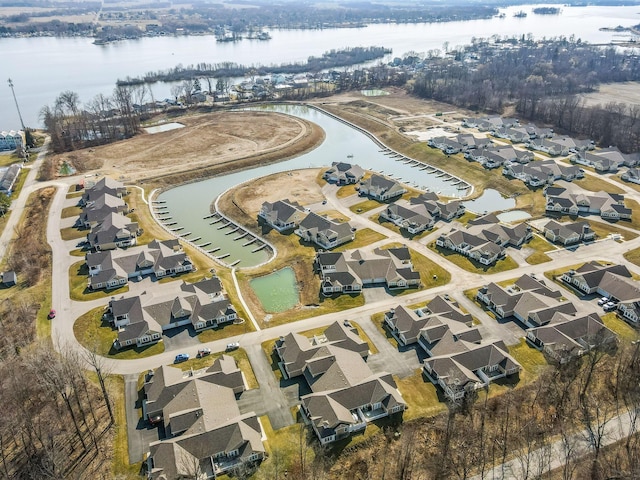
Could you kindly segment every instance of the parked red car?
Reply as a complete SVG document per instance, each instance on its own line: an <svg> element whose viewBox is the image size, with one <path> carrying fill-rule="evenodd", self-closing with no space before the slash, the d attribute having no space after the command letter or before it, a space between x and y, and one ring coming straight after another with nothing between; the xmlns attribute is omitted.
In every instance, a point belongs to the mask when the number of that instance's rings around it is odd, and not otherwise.
<svg viewBox="0 0 640 480"><path fill-rule="evenodd" d="M48 315L48 319L54 319L56 316L56 311L53 309L51 309Z"/></svg>

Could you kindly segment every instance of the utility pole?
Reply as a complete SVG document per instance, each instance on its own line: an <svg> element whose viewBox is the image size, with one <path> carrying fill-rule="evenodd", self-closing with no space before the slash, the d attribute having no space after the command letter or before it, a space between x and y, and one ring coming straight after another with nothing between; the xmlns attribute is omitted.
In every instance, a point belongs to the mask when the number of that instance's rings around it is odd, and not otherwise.
<svg viewBox="0 0 640 480"><path fill-rule="evenodd" d="M18 113L22 128L23 132L25 129L25 127L21 114L15 94L14 88L14 84L10 78L8 80L8 84L12 91L13 96L16 107Z"/></svg>

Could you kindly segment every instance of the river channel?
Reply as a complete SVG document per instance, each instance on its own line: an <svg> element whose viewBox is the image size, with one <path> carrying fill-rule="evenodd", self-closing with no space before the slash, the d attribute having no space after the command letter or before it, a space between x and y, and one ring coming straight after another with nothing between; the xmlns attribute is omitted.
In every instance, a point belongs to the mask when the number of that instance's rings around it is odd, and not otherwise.
<svg viewBox="0 0 640 480"><path fill-rule="evenodd" d="M467 193L456 179L447 181L441 172L431 173L421 164L412 164L405 159L391 156L365 134L346 124L322 112L305 106L285 105L273 105L262 108L299 117L314 122L324 129L326 135L323 143L315 149L296 158L176 187L162 192L156 200L160 206L165 225L196 245L202 245L203 250L208 251L229 265L236 264L240 267L255 266L268 260L271 254L267 248L258 249L262 244L258 241L250 243L252 236L240 236L244 233L233 226L225 227L226 221L210 217L210 204L223 192L242 183L274 173L305 168L317 168L330 165L335 161L346 161L358 164L366 169L389 175L401 182L422 190L428 189L449 197L458 197ZM511 208L513 199L504 199L504 206L497 199L492 204L493 211Z"/></svg>

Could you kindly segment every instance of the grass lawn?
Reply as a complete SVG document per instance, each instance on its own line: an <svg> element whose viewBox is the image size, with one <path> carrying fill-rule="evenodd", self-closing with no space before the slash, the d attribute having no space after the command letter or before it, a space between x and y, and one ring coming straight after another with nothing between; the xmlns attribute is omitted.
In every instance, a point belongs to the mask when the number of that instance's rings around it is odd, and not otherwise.
<svg viewBox="0 0 640 480"><path fill-rule="evenodd" d="M626 197L625 202L626 207L632 209L632 215L631 222L625 221L621 222L621 225L626 227L635 229L636 230L640 230L640 204L636 201Z"/></svg>
<svg viewBox="0 0 640 480"><path fill-rule="evenodd" d="M469 221L474 219L477 218L477 215L471 212L467 211L462 215L455 220L464 225L467 225Z"/></svg>
<svg viewBox="0 0 640 480"><path fill-rule="evenodd" d="M300 454L300 445L303 441L303 446L307 446L307 438L308 434L307 427L302 423L296 423L290 426L275 430L272 427L269 419L266 415L259 418L267 438L265 443L266 449L270 456L261 466L258 475L260 475L261 470L273 469L274 465L268 465L277 457L280 463L279 468L282 473L292 467L294 460L298 458ZM307 465L311 465L315 456L314 450L309 445L306 449L306 459ZM282 474L280 478L286 478Z"/></svg>
<svg viewBox="0 0 640 480"><path fill-rule="evenodd" d="M330 251L334 252L341 252L358 248L361 248L386 238L384 235L369 228L364 228L355 232L355 238L353 241L340 245Z"/></svg>
<svg viewBox="0 0 640 480"><path fill-rule="evenodd" d="M229 324L217 328L205 330L197 335L200 342L204 343L250 332L255 331L255 328L250 320L246 319L242 324Z"/></svg>
<svg viewBox="0 0 640 480"><path fill-rule="evenodd" d="M22 163L22 159L14 152L13 153L0 155L0 167L10 166L11 165L18 162Z"/></svg>
<svg viewBox="0 0 640 480"><path fill-rule="evenodd" d="M618 228L618 226L630 228L626 221L615 222L597 221L589 220L590 227L596 234L598 238L606 238L609 234L616 233L621 235L625 241L632 240L638 237L638 234L632 232L624 229Z"/></svg>
<svg viewBox="0 0 640 480"><path fill-rule="evenodd" d="M89 251L81 248L76 248L78 249L71 250L69 253L71 256L82 257L84 258L88 252Z"/></svg>
<svg viewBox="0 0 640 480"><path fill-rule="evenodd" d="M128 441L126 418L124 386L124 380L122 376L111 376L106 380L114 408L115 424L113 427L115 431L113 449L113 462L112 471L115 478L140 478L141 463L129 464Z"/></svg>
<svg viewBox="0 0 640 480"><path fill-rule="evenodd" d="M353 321L349 321L356 329L360 338L369 344L369 348L370 354L375 354L379 353L379 351L374 343L358 323Z"/></svg>
<svg viewBox="0 0 640 480"><path fill-rule="evenodd" d="M271 368L274 375L278 381L283 378L282 373L278 365L279 361L278 355L274 352L273 348L277 340L278 339L272 339L261 343L261 347L266 357L270 362Z"/></svg>
<svg viewBox="0 0 640 480"><path fill-rule="evenodd" d="M584 178L580 179L573 180L573 183L586 190L594 192L604 190L610 193L623 194L625 193L625 190L601 179L593 175L585 175ZM582 165L581 168L585 168Z"/></svg>
<svg viewBox="0 0 640 480"><path fill-rule="evenodd" d="M548 365L543 353L531 346L526 342L525 338L521 338L519 344L508 347L509 353L529 374L536 376L540 374Z"/></svg>
<svg viewBox="0 0 640 480"><path fill-rule="evenodd" d="M351 211L358 214L367 212L374 209L384 205L384 204L372 199L368 199L353 205L349 207Z"/></svg>
<svg viewBox="0 0 640 480"><path fill-rule="evenodd" d="M233 357L244 376L246 380L248 389L254 389L259 387L259 385L248 357L244 349L238 349L230 352L218 352L199 358L195 357L176 365L183 371L190 370L190 369L199 370L211 366L214 362L217 359L223 355L227 355Z"/></svg>
<svg viewBox="0 0 640 480"><path fill-rule="evenodd" d="M336 210L324 210L326 211L321 211L317 212L317 215L326 217L327 218L333 221L340 223L348 222L351 218L343 216L342 213Z"/></svg>
<svg viewBox="0 0 640 480"><path fill-rule="evenodd" d="M398 348L398 342L384 325L384 316L385 312L380 312L372 315L371 320L374 325L385 338L396 348Z"/></svg>
<svg viewBox="0 0 640 480"><path fill-rule="evenodd" d="M164 346L163 341L143 348L131 347L120 350L113 349L113 341L117 337L117 333L103 317L104 307L98 307L91 310L77 319L74 324L74 333L77 339L82 345L91 350L95 350L97 354L117 359L127 360L152 356L164 352Z"/></svg>
<svg viewBox="0 0 640 480"><path fill-rule="evenodd" d="M635 249L627 251L623 254L624 258L630 262L638 266L640 266L640 247Z"/></svg>
<svg viewBox="0 0 640 480"><path fill-rule="evenodd" d="M61 234L61 238L66 241L68 240L72 240L76 239L85 238L90 231L87 229L80 230L80 229L73 227L67 227L60 230Z"/></svg>
<svg viewBox="0 0 640 480"><path fill-rule="evenodd" d="M83 260L71 265L69 269L69 281L70 295L71 299L78 301L88 301L103 298L109 298L115 295L125 293L129 291L128 284L116 289L100 290L95 291L91 290L87 287L88 277L88 268L85 261Z"/></svg>
<svg viewBox="0 0 640 480"><path fill-rule="evenodd" d="M549 242L542 237L534 234L532 238L525 246L531 248L536 251L530 255L525 259L527 263L534 265L544 263L552 260L545 252L555 249Z"/></svg>
<svg viewBox="0 0 640 480"><path fill-rule="evenodd" d="M525 259L526 262L531 265L535 265L544 263L548 262L552 260L549 256L543 253L539 252L534 252Z"/></svg>
<svg viewBox="0 0 640 480"><path fill-rule="evenodd" d="M640 337L640 332L634 328L621 318L619 318L615 312L610 312L600 316L606 326L615 333L622 339L630 342L637 341Z"/></svg>
<svg viewBox="0 0 640 480"><path fill-rule="evenodd" d="M78 206L69 206L71 207L67 207L63 208L61 215L61 218L66 218L75 217L79 216L82 212L82 208Z"/></svg>
<svg viewBox="0 0 640 480"><path fill-rule="evenodd" d="M449 261L469 272L485 274L492 274L518 268L518 264L510 257L508 255L494 263L493 265L487 266L451 250L437 246L434 242L429 245L430 249L436 252Z"/></svg>
<svg viewBox="0 0 640 480"><path fill-rule="evenodd" d="M418 418L433 416L440 413L446 409L446 404L438 393L437 387L427 380L425 378L422 373L422 369L418 369L414 374L408 377L401 379L394 376L398 389L407 405L408 409L404 412L403 416L404 422Z"/></svg>

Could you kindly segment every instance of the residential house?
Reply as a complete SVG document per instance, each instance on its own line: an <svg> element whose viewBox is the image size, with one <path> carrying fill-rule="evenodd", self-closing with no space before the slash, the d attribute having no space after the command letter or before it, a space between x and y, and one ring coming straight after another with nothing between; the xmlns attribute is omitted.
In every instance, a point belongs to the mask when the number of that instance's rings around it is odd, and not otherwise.
<svg viewBox="0 0 640 480"><path fill-rule="evenodd" d="M24 131L16 131L12 130L10 131L4 131L0 132L0 151L9 150L14 150L19 147L25 145Z"/></svg>
<svg viewBox="0 0 640 480"><path fill-rule="evenodd" d="M177 239L163 241L155 240L144 246L131 248L126 250L111 250L92 252L87 253L85 257L89 273L88 285L91 290L117 288L126 284L130 278L141 278L146 275L154 274L158 278L194 270L193 264Z"/></svg>
<svg viewBox="0 0 640 480"><path fill-rule="evenodd" d="M628 170L624 172L621 176L622 180L638 184L640 184L640 169L636 168L629 168Z"/></svg>
<svg viewBox="0 0 640 480"><path fill-rule="evenodd" d="M105 250L130 247L136 244L139 230L137 222L134 222L126 216L116 213L110 213L99 223L95 226L87 236L87 240L91 248L98 250Z"/></svg>
<svg viewBox="0 0 640 480"><path fill-rule="evenodd" d="M408 191L400 183L380 175L374 174L366 180L361 180L359 186L359 194L362 196L368 196L378 201L383 202L402 195Z"/></svg>
<svg viewBox="0 0 640 480"><path fill-rule="evenodd" d="M594 142L590 140L579 140L568 137L555 135L550 138L538 138L532 139L526 144L527 148L543 152L553 156L566 156L573 152L580 152L588 150L593 150L595 146Z"/></svg>
<svg viewBox="0 0 640 480"><path fill-rule="evenodd" d="M207 279L191 284L183 283L178 292L155 296L146 292L138 296L110 300L104 316L119 333L113 346L120 348L135 345L139 347L155 343L161 339L162 332L175 328L191 324L196 332L225 325L238 319L237 312L231 303L221 291L221 283L216 279Z"/></svg>
<svg viewBox="0 0 640 480"><path fill-rule="evenodd" d="M524 127L503 127L492 130L491 135L498 138L506 139L514 143L523 143L528 141L531 139L529 130Z"/></svg>
<svg viewBox="0 0 640 480"><path fill-rule="evenodd" d="M125 215L128 213L128 205L121 197L115 196L108 193L104 193L95 199L88 202L82 207L82 211L79 217L79 224L84 228L92 228L103 221L109 214L114 213Z"/></svg>
<svg viewBox="0 0 640 480"><path fill-rule="evenodd" d="M413 270L409 249L405 247L382 249L377 248L372 252L366 252L359 250L353 250L341 253L317 252L314 265L321 277L321 287L323 294L330 295L337 293L359 293L365 285L383 284L390 289L402 289L420 285L420 273Z"/></svg>
<svg viewBox="0 0 640 480"><path fill-rule="evenodd" d="M433 228L434 222L434 218L423 203L412 203L406 202L397 202L389 205L380 213L380 217L393 223L400 228L405 230L411 235L415 235L423 231Z"/></svg>
<svg viewBox="0 0 640 480"><path fill-rule="evenodd" d="M242 375L233 358L225 355L218 359L207 369L183 372L178 368L163 366L147 375L144 387L143 416L151 423L163 423L165 439L150 443L147 463L148 478L155 480L176 479L196 476L200 479L210 479L231 471L243 465L261 461L265 455L265 449L262 443L263 433L261 425L255 413L241 413L235 396L244 390Z"/></svg>
<svg viewBox="0 0 640 480"><path fill-rule="evenodd" d="M518 247L532 238L531 228L525 223L521 223L514 226L497 223L476 223L466 227L454 228L447 233L441 234L436 241L437 246L452 250L477 261L484 265L491 265L504 255L504 248L511 246Z"/></svg>
<svg viewBox="0 0 640 480"><path fill-rule="evenodd" d="M508 163L513 163L526 164L534 159L533 153L515 149L511 146L493 146L481 149L465 152L465 158L479 163L488 169L496 168Z"/></svg>
<svg viewBox="0 0 640 480"><path fill-rule="evenodd" d="M615 341L616 337L614 333L604 325L599 316L593 313L577 318L570 318L558 312L549 324L541 327L528 329L526 333L526 340L537 348L543 351L557 362L564 363L575 357L580 356L597 346Z"/></svg>
<svg viewBox="0 0 640 480"><path fill-rule="evenodd" d="M575 188L571 190L561 187L547 187L545 191L546 203L546 212L552 212L571 215L588 214L596 214L607 220L631 219L632 211L624 205L624 196L620 194L611 193L603 191L593 192Z"/></svg>
<svg viewBox="0 0 640 480"><path fill-rule="evenodd" d="M599 173L616 173L621 166L634 167L638 165L640 161L640 155L636 153L630 155L621 153L615 146L603 149L595 150L593 152L585 151L578 152L571 157L572 162L592 167Z"/></svg>
<svg viewBox="0 0 640 480"><path fill-rule="evenodd" d="M577 311L574 305L570 302L562 299L561 291L551 290L544 281L529 275L523 275L512 286L504 288L494 283L481 287L476 296L477 300L484 304L500 318L514 317L522 323L532 328L547 324L551 321L555 313L559 312L569 315L574 315Z"/></svg>
<svg viewBox="0 0 640 480"><path fill-rule="evenodd" d="M0 168L0 192L6 194L8 197L12 194L15 184L19 177L22 168L21 164L16 163L4 168Z"/></svg>
<svg viewBox="0 0 640 480"><path fill-rule="evenodd" d="M79 202L79 206L83 206L97 199L106 193L117 197L121 197L127 194L126 187L120 182L112 179L108 177L104 177L94 184L87 180L85 182L85 190Z"/></svg>
<svg viewBox="0 0 640 480"><path fill-rule="evenodd" d="M294 233L299 236L305 241L314 243L324 249L330 249L353 240L355 236L354 230L348 222L340 223L314 213L309 213L299 224Z"/></svg>
<svg viewBox="0 0 640 480"><path fill-rule="evenodd" d="M468 335L473 321L471 315L463 313L455 302L451 302L440 296L437 296L421 309L412 310L400 305L385 312L384 321L388 329L401 346L419 343L428 354L433 347L447 332L451 332L455 335Z"/></svg>
<svg viewBox="0 0 640 480"><path fill-rule="evenodd" d="M274 346L274 352L279 356L282 373L287 378L302 376L309 386L312 393L302 396L300 410L306 423L311 425L321 444L325 445L347 437L353 433L364 430L369 422L403 411L406 406L391 375L385 372L374 374L363 359L368 349L359 338L356 330L336 321L323 335L310 338L295 333L291 333L279 339Z"/></svg>
<svg viewBox="0 0 640 480"><path fill-rule="evenodd" d="M595 261L591 261L584 264L580 267L576 269L567 271L561 275L561 280L586 295L598 293L598 289L603 278L606 273L610 273L620 277L631 278L632 276L628 269L624 265L608 264L601 264Z"/></svg>
<svg viewBox="0 0 640 480"><path fill-rule="evenodd" d="M448 351L424 360L423 371L432 383L441 387L447 397L454 401L459 401L468 393L486 386L492 381L518 374L521 369L520 364L509 354L506 346L500 341L494 343L477 345L462 340L451 344Z"/></svg>
<svg viewBox="0 0 640 480"><path fill-rule="evenodd" d="M430 215L435 219L441 219L449 221L457 217L462 216L465 212L465 206L460 200L453 200L446 203L440 201L437 195L433 192L425 192L416 197L412 197L408 202L412 205L424 205Z"/></svg>
<svg viewBox="0 0 640 480"><path fill-rule="evenodd" d="M268 225L280 232L296 228L299 224L301 220L305 218L306 213L302 207L298 204L285 199L274 202L264 202L261 207L258 217L263 219Z"/></svg>
<svg viewBox="0 0 640 480"><path fill-rule="evenodd" d="M575 222L570 222L562 224L552 220L543 226L543 230L545 237L552 242L559 243L565 246L577 243L583 241L591 241L595 239L595 232L590 227L589 223L585 221Z"/></svg>
<svg viewBox="0 0 640 480"><path fill-rule="evenodd" d="M532 162L526 165L512 163L505 163L502 171L503 175L519 179L530 186L535 187L551 184L560 179L570 181L584 177L584 173L578 166L567 166L556 163L554 160L546 160Z"/></svg>
<svg viewBox="0 0 640 480"><path fill-rule="evenodd" d="M342 162L332 162L332 167L323 173L323 178L329 182L339 185L356 184L361 180L365 172L360 166Z"/></svg>

